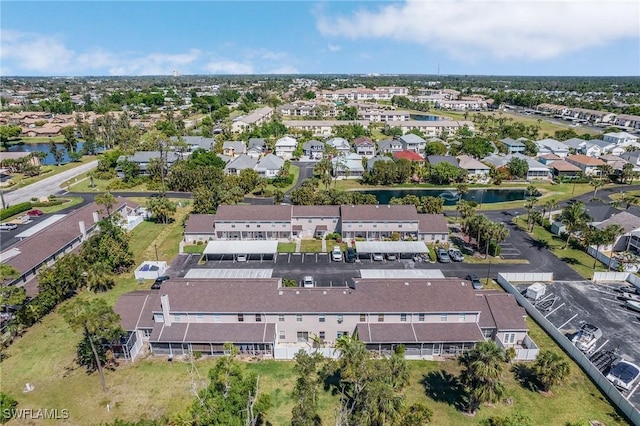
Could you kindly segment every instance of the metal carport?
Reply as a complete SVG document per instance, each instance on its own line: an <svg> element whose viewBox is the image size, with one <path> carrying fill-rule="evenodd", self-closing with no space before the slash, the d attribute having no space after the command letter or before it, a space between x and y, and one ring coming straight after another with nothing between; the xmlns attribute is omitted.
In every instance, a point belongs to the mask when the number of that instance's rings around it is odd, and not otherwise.
<svg viewBox="0 0 640 426"><path fill-rule="evenodd" d="M222 259L229 256L233 259L237 254L245 254L248 256L260 256L260 261L265 257L272 258L277 254L278 240L217 240L215 241L209 241L203 253L205 260L213 260Z"/></svg>
<svg viewBox="0 0 640 426"><path fill-rule="evenodd" d="M421 241L356 241L355 246L358 255L363 255L377 253L388 254L388 253L400 255L403 254L417 254L428 253L429 251L425 243Z"/></svg>

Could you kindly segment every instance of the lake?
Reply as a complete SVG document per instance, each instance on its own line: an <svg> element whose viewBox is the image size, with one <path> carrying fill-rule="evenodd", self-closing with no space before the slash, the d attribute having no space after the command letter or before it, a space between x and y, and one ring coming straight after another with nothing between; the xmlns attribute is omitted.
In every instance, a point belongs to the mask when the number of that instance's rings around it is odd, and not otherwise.
<svg viewBox="0 0 640 426"><path fill-rule="evenodd" d="M456 204L458 200L458 195L455 189L451 190L443 189L393 189L391 190L366 190L358 191L364 194L373 194L380 204L388 204L391 198L400 198L411 194L419 197L426 196L439 197L444 199L444 205L448 206L452 206ZM468 201L474 201L480 204L489 204L494 203L525 200L525 189L470 189L461 199Z"/></svg>
<svg viewBox="0 0 640 426"><path fill-rule="evenodd" d="M41 159L41 164L48 165L55 165L56 163L49 149L49 143L27 143L23 144L18 144L9 146L7 152L35 152L40 151L45 153L48 155L42 161ZM64 151L64 155L61 164L65 164L71 161L67 154L64 144L56 143L57 149ZM79 151L82 149L83 143L78 141L76 150Z"/></svg>

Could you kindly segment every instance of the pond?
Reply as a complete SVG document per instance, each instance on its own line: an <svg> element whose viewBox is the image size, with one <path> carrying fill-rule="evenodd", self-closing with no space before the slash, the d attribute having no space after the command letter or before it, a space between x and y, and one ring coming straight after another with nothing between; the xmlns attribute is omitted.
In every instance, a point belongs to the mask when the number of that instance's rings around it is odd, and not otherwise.
<svg viewBox="0 0 640 426"><path fill-rule="evenodd" d="M458 192L454 189L392 189L390 190L368 190L358 191L364 194L373 194L377 199L379 204L388 204L391 198L401 198L407 195L414 195L419 197L426 196L439 197L444 199L444 205L448 206L452 206L456 204L458 200ZM525 200L526 194L524 189L470 189L461 199L468 201L474 201L479 204L489 204L494 203Z"/></svg>
<svg viewBox="0 0 640 426"><path fill-rule="evenodd" d="M42 161L41 159L41 164L48 165L55 165L56 163L49 149L49 143L26 143L24 144L18 144L9 146L7 150L9 152L36 152L38 151L46 153L48 155ZM71 161L63 144L59 143L55 143L58 150L62 150L64 154L61 164L65 164ZM78 141L76 150L79 151L82 149L83 143Z"/></svg>
<svg viewBox="0 0 640 426"><path fill-rule="evenodd" d="M423 114L411 114L410 117L411 120L424 121L436 121L441 120L444 118L443 117L431 115Z"/></svg>

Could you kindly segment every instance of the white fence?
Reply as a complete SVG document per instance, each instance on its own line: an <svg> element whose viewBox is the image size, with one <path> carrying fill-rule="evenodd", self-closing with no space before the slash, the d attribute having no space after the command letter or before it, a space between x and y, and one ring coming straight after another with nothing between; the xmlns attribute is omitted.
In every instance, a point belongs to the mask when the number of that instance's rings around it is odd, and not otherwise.
<svg viewBox="0 0 640 426"><path fill-rule="evenodd" d="M499 273L499 276L503 276L507 281L514 282L549 282L553 281L553 273L549 272L550 273Z"/></svg>
<svg viewBox="0 0 640 426"><path fill-rule="evenodd" d="M527 312L564 350L585 372L599 388L602 392L608 396L611 401L633 424L640 425L640 413L606 378L589 360L569 339L557 329L512 285L509 281L516 281L508 278L520 274L498 273L498 282L505 290L513 295L521 306L523 306Z"/></svg>
<svg viewBox="0 0 640 426"><path fill-rule="evenodd" d="M640 277L633 273L629 272L595 272L592 279L595 282L620 282L625 281L640 288Z"/></svg>
<svg viewBox="0 0 640 426"><path fill-rule="evenodd" d="M523 340L523 345L525 348L516 349L516 360L535 360L539 353L539 349L533 340L527 335Z"/></svg>
<svg viewBox="0 0 640 426"><path fill-rule="evenodd" d="M321 348L299 347L274 347L274 359L281 360L292 360L295 356L298 351L303 350L309 354L320 353L323 357L328 358L337 359L341 354L341 350L336 350L332 348Z"/></svg>

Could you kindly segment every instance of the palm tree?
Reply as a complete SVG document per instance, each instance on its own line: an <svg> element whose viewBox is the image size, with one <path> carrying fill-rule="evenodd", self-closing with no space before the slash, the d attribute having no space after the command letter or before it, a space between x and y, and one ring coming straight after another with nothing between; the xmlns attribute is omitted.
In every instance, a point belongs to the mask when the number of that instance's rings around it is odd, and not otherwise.
<svg viewBox="0 0 640 426"><path fill-rule="evenodd" d="M460 200L456 205L456 209L461 217L461 221L463 221L469 217L473 216L475 213L476 206L464 200Z"/></svg>
<svg viewBox="0 0 640 426"><path fill-rule="evenodd" d="M599 166L598 165L599 172L600 170L600 175L603 180L605 179L608 181L614 172L613 166L609 164L604 164Z"/></svg>
<svg viewBox="0 0 640 426"><path fill-rule="evenodd" d="M551 211L558 206L558 201L552 198L544 202L542 206L543 208L543 219L546 214L547 210L549 213L549 221L551 221Z"/></svg>
<svg viewBox="0 0 640 426"><path fill-rule="evenodd" d="M576 202L571 204L563 209L560 215L560 219L563 224L565 224L567 233L567 238L563 249L566 249L572 236L577 232L584 229L590 217L586 210L584 203L580 202Z"/></svg>
<svg viewBox="0 0 640 426"><path fill-rule="evenodd" d="M456 189L458 196L458 202L459 204L462 200L462 198L468 191L468 187L467 185L463 183L460 183L456 185ZM458 213L460 213L459 210Z"/></svg>
<svg viewBox="0 0 640 426"><path fill-rule="evenodd" d="M527 217L527 229L528 231L530 227L531 229L532 214L531 214L534 209L536 204L539 200L536 198L529 198L525 203L524 207L527 212L528 216Z"/></svg>
<svg viewBox="0 0 640 426"><path fill-rule="evenodd" d="M533 232L533 230L536 224L542 224L543 215L540 211L536 210L532 210L530 214L530 220L531 218L529 232Z"/></svg>
<svg viewBox="0 0 640 426"><path fill-rule="evenodd" d="M623 182L632 183L633 178L635 175L634 168L633 164L629 163L627 163L623 166L621 176Z"/></svg>
<svg viewBox="0 0 640 426"><path fill-rule="evenodd" d="M608 246L609 245L613 246L618 239L622 235L624 235L625 231L624 227L618 224L612 224L603 229L603 244ZM611 255L609 258L608 265L608 270L611 271L611 265L613 257L613 248L612 246Z"/></svg>
<svg viewBox="0 0 640 426"><path fill-rule="evenodd" d="M593 199L594 197L595 199L597 192L597 190L605 185L605 183L603 179L597 178L595 178L590 181L590 185L594 187Z"/></svg>
<svg viewBox="0 0 640 426"><path fill-rule="evenodd" d="M543 391L548 392L552 386L561 383L568 375L570 371L570 367L566 358L555 352L546 350L539 353L532 367L534 373L535 373Z"/></svg>
<svg viewBox="0 0 640 426"><path fill-rule="evenodd" d="M603 230L594 227L590 227L585 231L584 240L586 246L596 246L596 254L594 257L594 262L592 267L595 271L598 255L601 247L605 242L605 238Z"/></svg>
<svg viewBox="0 0 640 426"><path fill-rule="evenodd" d="M498 401L504 393L504 387L501 380L505 358L504 350L493 341L479 342L474 349L464 352L458 359L458 363L464 367L460 375L460 381L463 385L467 394L467 412L474 413L482 403Z"/></svg>
<svg viewBox="0 0 640 426"><path fill-rule="evenodd" d="M629 194L624 194L620 200L622 202L626 204L626 209L628 210L629 209L631 205L636 205L640 204L640 198L637 196Z"/></svg>

